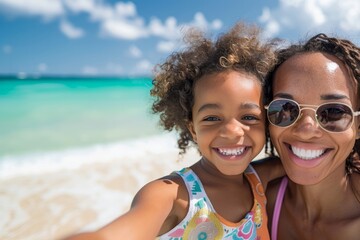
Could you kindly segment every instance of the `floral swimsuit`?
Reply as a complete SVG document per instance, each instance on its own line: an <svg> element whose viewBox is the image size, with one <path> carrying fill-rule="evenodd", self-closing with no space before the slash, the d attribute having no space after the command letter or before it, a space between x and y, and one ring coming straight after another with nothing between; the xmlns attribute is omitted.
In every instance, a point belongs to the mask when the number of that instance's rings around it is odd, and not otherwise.
<svg viewBox="0 0 360 240"><path fill-rule="evenodd" d="M235 240L243 240L247 239L252 240L266 240L270 239L267 226L267 218L265 206L266 202L263 187L253 167L250 164L244 173L251 186L254 198L254 203L252 208L239 223L233 223L224 219L216 213L197 175L189 168L185 168L177 172L183 179L189 192L189 199L190 203L188 212L185 218L176 226L168 232L156 238L158 240L218 240L222 239Z"/></svg>

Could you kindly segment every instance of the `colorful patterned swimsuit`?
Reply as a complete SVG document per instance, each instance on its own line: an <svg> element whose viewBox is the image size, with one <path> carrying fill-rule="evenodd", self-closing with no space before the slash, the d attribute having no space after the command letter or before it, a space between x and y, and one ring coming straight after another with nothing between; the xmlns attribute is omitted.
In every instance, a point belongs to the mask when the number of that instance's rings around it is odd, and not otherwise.
<svg viewBox="0 0 360 240"><path fill-rule="evenodd" d="M217 214L212 205L203 187L201 182L195 173L189 168L185 168L176 173L182 177L189 193L189 209L185 218L176 226L168 232L155 239L160 240L218 240L222 239L233 240L243 240L247 239L256 240L270 240L267 226L266 203L263 187L253 167L250 164L244 173L251 186L254 198L254 204L252 208L239 223L233 223L226 220Z"/></svg>

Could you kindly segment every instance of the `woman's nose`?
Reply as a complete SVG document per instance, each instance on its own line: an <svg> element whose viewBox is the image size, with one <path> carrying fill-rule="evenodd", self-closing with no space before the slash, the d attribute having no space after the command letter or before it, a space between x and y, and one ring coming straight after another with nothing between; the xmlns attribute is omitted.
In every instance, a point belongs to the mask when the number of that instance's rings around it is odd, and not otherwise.
<svg viewBox="0 0 360 240"><path fill-rule="evenodd" d="M294 125L294 134L304 139L309 139L313 137L317 137L321 136L322 132L322 131L316 120L315 112L310 110L303 110L300 114L299 118Z"/></svg>

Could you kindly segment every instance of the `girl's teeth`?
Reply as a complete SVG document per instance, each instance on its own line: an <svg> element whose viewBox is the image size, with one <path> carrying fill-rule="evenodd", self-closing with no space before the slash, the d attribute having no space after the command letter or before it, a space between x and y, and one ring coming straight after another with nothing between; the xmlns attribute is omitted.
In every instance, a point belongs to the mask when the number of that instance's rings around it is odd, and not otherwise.
<svg viewBox="0 0 360 240"><path fill-rule="evenodd" d="M291 149L294 154L295 155L300 158L304 159L305 160L310 160L318 157L322 155L325 151L326 150L311 150L303 149L295 147L292 146Z"/></svg>
<svg viewBox="0 0 360 240"><path fill-rule="evenodd" d="M245 148L228 149L222 149L220 148L218 149L221 154L228 156L233 156L240 155L244 152Z"/></svg>

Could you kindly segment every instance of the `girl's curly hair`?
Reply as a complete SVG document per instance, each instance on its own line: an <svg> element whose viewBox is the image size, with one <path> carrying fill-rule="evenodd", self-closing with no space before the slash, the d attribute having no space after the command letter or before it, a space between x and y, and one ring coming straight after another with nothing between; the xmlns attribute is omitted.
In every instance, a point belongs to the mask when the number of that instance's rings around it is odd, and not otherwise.
<svg viewBox="0 0 360 240"><path fill-rule="evenodd" d="M283 49L278 50L277 53L278 60L273 70L269 74L265 86L264 95L265 93L265 104L267 104L273 99L273 78L280 65L293 56L298 54L314 52L323 52L334 56L341 60L345 64L357 87L356 91L357 93L357 107L360 108L360 48L348 40L328 36L322 33L314 36L304 43L295 44ZM346 169L347 173L351 173L354 171L360 173L360 162L359 158L360 154L360 139L357 139L355 143L352 151L346 160ZM270 151L274 155L274 148L271 143L269 131L267 129L267 138L266 151Z"/></svg>
<svg viewBox="0 0 360 240"><path fill-rule="evenodd" d="M191 29L187 31L184 39L188 46L182 51L173 53L167 58L165 62L159 65L155 69L155 76L153 80L153 87L150 92L154 99L152 107L153 113L160 115L160 124L165 130L170 131L174 129L179 133L178 146L181 154L185 153L188 146L193 141L191 133L188 129L188 125L192 120L192 109L194 102L194 96L193 89L198 79L205 75L225 71L230 69L236 71L250 73L257 77L263 86L265 77L268 72L273 66L276 60L274 52L275 41L262 42L260 38L260 29L254 25L248 25L242 22L237 22L227 33L220 35L215 42L198 29Z"/></svg>

